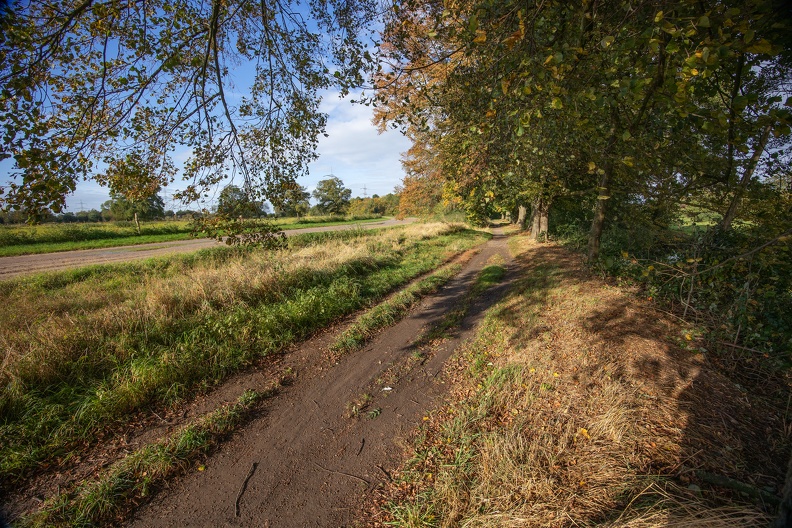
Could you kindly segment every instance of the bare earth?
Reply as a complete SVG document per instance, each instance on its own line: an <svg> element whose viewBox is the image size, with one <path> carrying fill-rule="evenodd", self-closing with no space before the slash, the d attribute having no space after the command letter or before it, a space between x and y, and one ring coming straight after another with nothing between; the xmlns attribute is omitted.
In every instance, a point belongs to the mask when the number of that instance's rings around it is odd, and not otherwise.
<svg viewBox="0 0 792 528"><path fill-rule="evenodd" d="M26 255L0 258L0 280L26 274L59 270L90 265L132 261L173 254L194 252L203 249L218 246L218 242L211 239L199 239L146 244L42 254ZM303 233L343 230L360 227L369 229L408 224L416 220L409 218L404 220L391 219L380 222L331 226L290 230L283 231L288 236Z"/></svg>
<svg viewBox="0 0 792 528"><path fill-rule="evenodd" d="M497 234L440 292L423 300L403 321L384 331L364 349L336 359L326 352L335 333L331 331L312 340L281 359L280 367L289 368L297 375L293 384L265 404L263 411L205 462L205 471L192 470L135 513L128 526L249 526L272 527L341 526L352 524L371 492L390 478L390 472L400 465L406 438L446 391L442 367L455 349L471 335L486 308L505 292L515 274L504 236ZM417 350L413 343L421 333L459 305L480 270L496 254L506 262L507 274L503 281L473 302L465 319L449 338ZM256 370L235 376L206 398L205 411L236 398L246 389L262 389L272 383L271 374ZM365 409L355 414L353 407L367 399Z"/></svg>

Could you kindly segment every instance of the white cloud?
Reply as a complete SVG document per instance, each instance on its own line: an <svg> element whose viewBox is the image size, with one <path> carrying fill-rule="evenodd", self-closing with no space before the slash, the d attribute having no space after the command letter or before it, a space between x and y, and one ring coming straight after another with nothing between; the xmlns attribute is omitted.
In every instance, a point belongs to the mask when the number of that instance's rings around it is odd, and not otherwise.
<svg viewBox="0 0 792 528"><path fill-rule="evenodd" d="M354 93L344 99L340 99L337 92L329 91L324 94L319 110L328 114L327 131L329 137L321 137L318 145L319 159L309 165L310 175L299 182L311 192L315 187L316 183L331 172L342 180L347 188L351 188L353 197L376 194L382 195L392 192L395 186L400 185L403 175L399 155L410 147L409 140L397 132L391 130L379 135L371 121L373 109L361 104L352 104L351 100L359 98L361 93ZM68 210L77 211L100 207L103 202L109 199L107 189L93 182L79 182L76 193L66 198ZM182 148L173 153L177 164L183 163L190 156L190 150ZM7 160L0 163L0 174L8 174L11 168ZM178 180L166 189L168 195L183 187ZM171 204L178 208L181 204ZM170 205L166 197L166 205ZM1 179L8 180L7 176Z"/></svg>
<svg viewBox="0 0 792 528"><path fill-rule="evenodd" d="M351 100L357 98L360 94L353 94L343 100L339 99L337 93L328 93L322 101L321 110L329 114L327 129L328 136L320 139L318 150L320 155L317 161L309 165L310 175L302 184L312 188L318 181L331 172L342 180L353 192L353 196L362 196L365 188L368 195L375 194L383 195L393 191L393 188L401 183L403 172L400 162L400 154L408 149L410 145L409 140L397 132L391 130L380 135L371 121L373 108L358 104L351 104Z"/></svg>

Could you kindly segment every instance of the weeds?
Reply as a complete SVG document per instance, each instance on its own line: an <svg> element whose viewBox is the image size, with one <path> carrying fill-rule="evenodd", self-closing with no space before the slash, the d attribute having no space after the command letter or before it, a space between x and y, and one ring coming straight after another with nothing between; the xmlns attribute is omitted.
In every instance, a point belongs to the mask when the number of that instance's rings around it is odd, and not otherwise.
<svg viewBox="0 0 792 528"><path fill-rule="evenodd" d="M150 405L165 405L207 388L260 357L279 351L442 263L450 257L482 241L483 235L456 227L433 224L366 234L351 232L349 241L335 240L276 253L220 248L197 255L42 275L0 284L0 298L9 315L0 330L3 353L0 381L5 389L0 397L0 476L17 480L36 465L69 453L77 442L91 442L98 432L122 423L135 412Z"/></svg>
<svg viewBox="0 0 792 528"><path fill-rule="evenodd" d="M223 407L193 422L167 438L141 448L117 462L91 481L79 485L71 492L59 494L45 502L39 511L18 521L17 526L22 527L66 526L91 526L109 522L125 508L130 500L143 498L150 494L153 487L161 483L169 476L184 470L197 458L210 450L248 418L259 402L275 392L274 388L268 392L245 391L234 404Z"/></svg>
<svg viewBox="0 0 792 528"><path fill-rule="evenodd" d="M489 311L474 340L462 350L467 373L454 395L453 402L432 414L416 441L417 448L383 505L386 512L381 524L406 527L487 526L495 527L604 525L637 527L766 525L770 517L755 506L730 501L715 493L696 494L676 483L672 474L684 464L726 471L726 464L711 453L719 448L698 443L713 433L708 417L714 401L700 408L678 402L676 395L709 379L703 375L693 384L697 369L686 355L674 356L662 336L667 335L672 323L658 321L655 313L642 316L626 308L620 291L572 271L572 264L558 257L559 250L534 244L528 273L516 283L510 295ZM755 446L740 455L733 449L728 452L736 469L750 467L754 478L777 471L774 455L752 462ZM718 408L713 419L717 421L727 411ZM698 423L708 423L701 433L694 430Z"/></svg>

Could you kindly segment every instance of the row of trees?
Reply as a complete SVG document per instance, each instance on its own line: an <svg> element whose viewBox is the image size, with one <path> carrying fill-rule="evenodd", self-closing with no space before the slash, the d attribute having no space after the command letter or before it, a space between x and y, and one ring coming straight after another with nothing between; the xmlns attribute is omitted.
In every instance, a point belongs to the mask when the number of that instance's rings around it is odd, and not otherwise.
<svg viewBox="0 0 792 528"><path fill-rule="evenodd" d="M780 322L792 305L792 268L785 256L792 232L792 196L789 185L792 66L792 14L787 3L775 0L737 1L640 0L636 2L520 2L508 0L461 0L453 3L409 0L391 13L383 35L382 55L389 65L376 76L377 124L401 128L414 142L405 156L404 202L415 208L431 208L451 204L463 208L473 222L482 222L494 214L511 213L518 222L530 224L536 236L549 231L584 238L589 260L613 267L638 259L665 263L655 287L686 292L680 300L687 314L720 314L730 319L732 336L750 347L792 350L792 325ZM712 224L687 236L682 224L694 213L706 212ZM638 272L654 277L659 264Z"/></svg>

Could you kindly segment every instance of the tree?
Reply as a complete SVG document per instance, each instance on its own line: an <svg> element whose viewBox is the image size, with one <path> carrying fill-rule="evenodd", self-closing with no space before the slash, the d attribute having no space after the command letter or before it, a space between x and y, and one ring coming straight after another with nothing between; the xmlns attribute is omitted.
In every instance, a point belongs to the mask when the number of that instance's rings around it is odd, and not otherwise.
<svg viewBox="0 0 792 528"><path fill-rule="evenodd" d="M268 211L267 204L250 196L248 192L235 185L227 185L221 192L218 199L217 209L216 213L230 217L235 218L239 217L244 218L258 218L266 215Z"/></svg>
<svg viewBox="0 0 792 528"><path fill-rule="evenodd" d="M344 215L349 206L351 194L351 190L344 187L342 180L335 176L331 176L318 182L316 188L312 194L314 198L318 201L317 208L323 214L340 215Z"/></svg>
<svg viewBox="0 0 792 528"><path fill-rule="evenodd" d="M710 206L724 215L723 227L727 229L752 180L771 134L777 143L789 145L789 113L782 94L789 90L789 14L778 20L781 2L766 0L745 5L741 2L666 2L610 3L538 3L463 1L452 4L409 2L393 12L385 30L382 53L391 66L377 76L379 115L431 149L449 189L456 194L471 219L480 219L489 209L532 204L542 226L554 197L576 194L593 205L589 217L589 260L597 260L604 227L624 208L646 203L668 212L694 190L708 188L721 202Z"/></svg>
<svg viewBox="0 0 792 528"><path fill-rule="evenodd" d="M288 182L282 186L282 190L272 198L277 216L295 216L298 218L307 214L310 209L310 204L309 200L312 195L306 189L295 182Z"/></svg>
<svg viewBox="0 0 792 528"><path fill-rule="evenodd" d="M0 20L0 118L2 124L0 159L13 159L12 183L0 191L0 207L24 208L33 217L48 207L58 213L80 179L98 179L103 164L112 165L132 154L144 161L162 186L173 179L173 151L178 147L191 151L182 175L189 184L176 198L195 200L233 173L242 174L246 188L260 189L266 195L280 183L303 174L314 156L318 135L324 132L326 116L319 112L320 90L336 87L343 93L360 84L371 58L360 37L376 8L374 0L330 0L310 3L309 11L297 0L249 2L237 0L44 0L33 2L12 2ZM236 103L228 94L234 86L232 66L246 68L253 78L248 92Z"/></svg>
<svg viewBox="0 0 792 528"><path fill-rule="evenodd" d="M148 220L164 217L164 202L160 196L156 194L150 196L144 200L136 201L132 201L120 194L111 191L109 200L102 204L102 209L104 214L108 213L112 219L117 220L134 221L139 235L140 229L139 220Z"/></svg>

